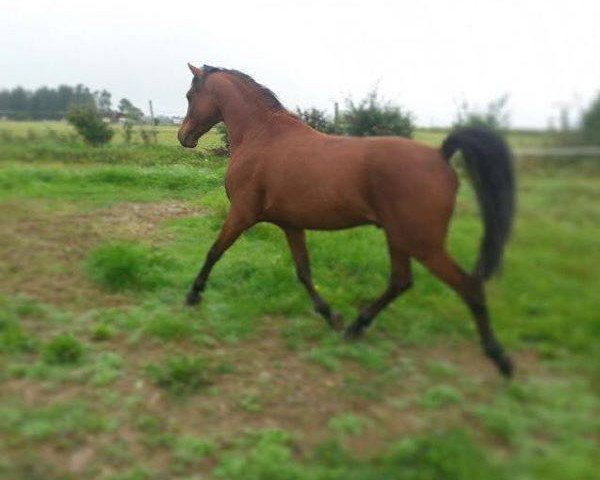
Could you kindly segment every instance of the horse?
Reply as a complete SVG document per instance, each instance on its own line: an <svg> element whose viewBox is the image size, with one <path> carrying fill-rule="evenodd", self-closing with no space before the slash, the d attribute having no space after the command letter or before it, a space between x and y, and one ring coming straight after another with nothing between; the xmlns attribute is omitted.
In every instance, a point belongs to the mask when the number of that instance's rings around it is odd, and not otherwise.
<svg viewBox="0 0 600 480"><path fill-rule="evenodd" d="M223 225L186 297L187 306L198 304L214 265L243 232L259 222L269 222L281 228L285 234L295 266L297 277L307 291L315 310L336 330L344 329L343 320L322 297L313 284L304 230L337 230L372 224L384 231L391 264L388 287L344 330L347 339L357 339L387 305L412 286L411 259L418 261L460 296L473 316L484 352L506 378L513 374L513 363L498 340L491 325L485 298L484 282L500 269L504 251L512 226L515 208L515 193L512 153L501 136L486 128L460 128L451 132L437 149L404 137L350 137L323 134L311 128L284 107L273 92L242 72L209 66L197 67L187 64L194 77L187 93L188 109L177 134L182 147L195 148L200 137L221 121L225 123L230 139L230 156L224 184L231 206ZM465 272L446 250L446 238L458 188L458 179L449 159L459 150L476 193L484 227L476 267L472 273Z"/></svg>

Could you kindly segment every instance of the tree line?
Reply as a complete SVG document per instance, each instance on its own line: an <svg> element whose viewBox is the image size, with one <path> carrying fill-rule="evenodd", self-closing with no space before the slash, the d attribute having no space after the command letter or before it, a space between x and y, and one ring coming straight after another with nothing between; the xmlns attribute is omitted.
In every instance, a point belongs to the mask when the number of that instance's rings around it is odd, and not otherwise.
<svg viewBox="0 0 600 480"><path fill-rule="evenodd" d="M106 90L93 91L81 84L75 86L61 85L55 88L51 88L44 86L31 91L19 86L12 89L6 89L0 90L0 116L13 120L58 120L67 118L70 110L77 107L94 107L102 118L117 118L124 116L138 120L144 116L142 110L135 106L126 98L121 99L116 110L112 110L112 94Z"/></svg>
<svg viewBox="0 0 600 480"><path fill-rule="evenodd" d="M75 86L61 85L55 88L41 87L32 91L20 87L0 90L0 117L16 120L55 120L67 118L71 120L76 118L81 121L97 116L96 125L99 119L123 119L126 142L131 140L133 124L139 123L144 116L143 112L126 98L120 100L115 110L112 109L112 95L106 90L92 91L86 86L79 84ZM344 109L332 118L326 111L313 108L295 110L298 117L317 130L327 133L333 133L357 136L367 136L389 135L410 137L415 127L413 115L408 110L383 100L378 96L377 91L373 90L359 102L354 102L350 97L346 99ZM470 126L482 126L503 131L509 128L507 105L509 97L505 95L491 102L484 111L472 110L465 102L460 106L453 127ZM581 141L600 144L600 94L582 114L580 125L576 132ZM105 139L111 138L105 133L99 136ZM82 110L93 110L82 115ZM227 134L221 128L225 138Z"/></svg>
<svg viewBox="0 0 600 480"><path fill-rule="evenodd" d="M53 120L65 118L70 108L74 105L96 104L96 99L100 100L101 92L92 93L89 88L80 84L75 86L60 85L56 88L41 87L33 91L18 87L9 90L5 89L0 91L0 115L15 120Z"/></svg>

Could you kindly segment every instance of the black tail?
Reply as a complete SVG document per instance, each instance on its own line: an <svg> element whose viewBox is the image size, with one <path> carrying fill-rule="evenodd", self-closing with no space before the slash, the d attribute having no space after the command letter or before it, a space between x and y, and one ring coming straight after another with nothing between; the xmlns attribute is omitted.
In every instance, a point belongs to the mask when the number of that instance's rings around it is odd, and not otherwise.
<svg viewBox="0 0 600 480"><path fill-rule="evenodd" d="M501 267L504 247L508 239L512 226L515 209L515 189L512 154L504 139L490 130L483 128L460 128L451 133L445 140L441 148L443 155L448 161L457 149L462 152L468 173L474 185L483 218L484 228L484 235L481 243L479 257L475 274L486 281Z"/></svg>

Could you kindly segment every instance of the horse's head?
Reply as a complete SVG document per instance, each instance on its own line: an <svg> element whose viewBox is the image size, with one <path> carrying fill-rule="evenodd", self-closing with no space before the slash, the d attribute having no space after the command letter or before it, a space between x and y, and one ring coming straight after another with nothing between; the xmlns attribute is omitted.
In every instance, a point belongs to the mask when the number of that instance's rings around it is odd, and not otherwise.
<svg viewBox="0 0 600 480"><path fill-rule="evenodd" d="M207 81L210 67L197 68L190 64L188 65L193 75L191 87L187 93L188 109L185 117L178 132L178 138L182 146L190 148L194 148L197 144L199 138L221 120L222 118L211 83Z"/></svg>

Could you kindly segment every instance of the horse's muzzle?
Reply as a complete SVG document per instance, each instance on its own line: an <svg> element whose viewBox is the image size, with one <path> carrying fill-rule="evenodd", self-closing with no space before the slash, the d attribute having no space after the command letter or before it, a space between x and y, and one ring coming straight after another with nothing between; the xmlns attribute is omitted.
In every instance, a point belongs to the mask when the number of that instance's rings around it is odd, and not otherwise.
<svg viewBox="0 0 600 480"><path fill-rule="evenodd" d="M178 139L180 143L183 147L189 148L193 148L197 146L198 141L197 137L196 139L192 138L189 131L186 132L185 130L181 129L178 132Z"/></svg>

